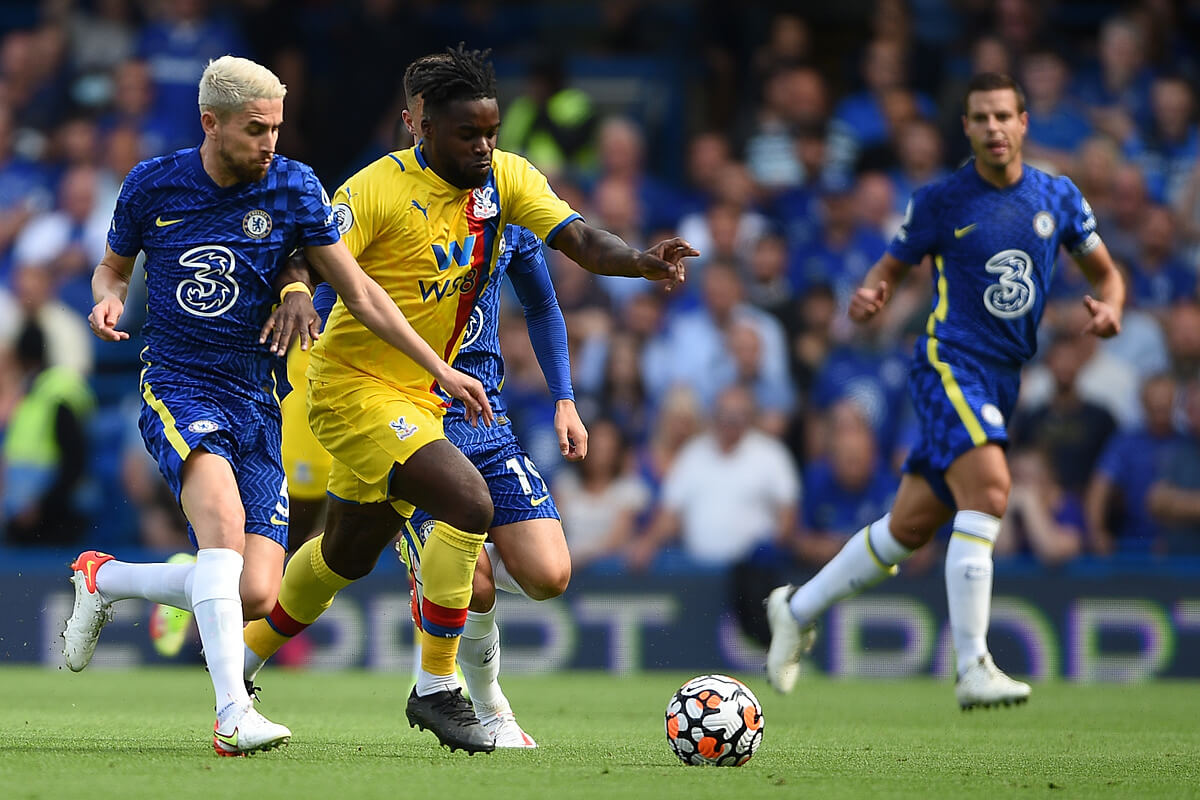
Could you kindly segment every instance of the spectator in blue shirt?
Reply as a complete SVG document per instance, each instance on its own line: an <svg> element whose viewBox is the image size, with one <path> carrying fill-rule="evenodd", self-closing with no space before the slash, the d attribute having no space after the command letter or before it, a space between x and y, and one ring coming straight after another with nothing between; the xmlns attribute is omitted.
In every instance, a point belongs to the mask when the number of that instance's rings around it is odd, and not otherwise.
<svg viewBox="0 0 1200 800"><path fill-rule="evenodd" d="M1030 160L1046 162L1059 172L1069 171L1074 163L1076 150L1085 139L1093 133L1093 128L1081 108L1077 107L1066 93L1070 78L1068 66L1060 54L1050 49L1042 49L1028 54L1023 61L1023 77L1029 120L1025 151Z"/></svg>
<svg viewBox="0 0 1200 800"><path fill-rule="evenodd" d="M1117 433L1110 441L1101 457L1087 491L1085 505L1091 549L1099 555L1150 555L1161 547L1162 528L1152 515L1148 503L1149 491L1162 474L1166 455L1183 440L1172 426L1172 414L1177 384L1170 376L1160 375L1148 379L1141 389L1145 421L1144 426L1134 431Z"/></svg>
<svg viewBox="0 0 1200 800"><path fill-rule="evenodd" d="M1155 202L1174 205L1181 200L1190 173L1200 155L1200 131L1193 119L1195 106L1193 92L1187 80L1180 76L1163 76L1154 80L1151 89L1151 102L1152 116L1150 123L1126 138L1124 145L1125 155L1140 168L1145 177L1150 198Z"/></svg>
<svg viewBox="0 0 1200 800"><path fill-rule="evenodd" d="M1148 506L1155 520L1162 528L1165 541L1165 552L1170 555L1200 556L1200 384L1194 381L1188 386L1186 404L1188 431L1180 442L1167 452L1159 479L1151 488L1148 497Z"/></svg>
<svg viewBox="0 0 1200 800"><path fill-rule="evenodd" d="M1178 257L1175 236L1175 224L1172 214L1165 206L1155 205L1146 210L1139 233L1140 247L1139 257L1129 266L1131 300L1136 307L1153 312L1164 312L1174 303L1196 296L1197 277L1194 269Z"/></svg>
<svg viewBox="0 0 1200 800"><path fill-rule="evenodd" d="M803 474L804 495L801 510L801 531L795 548L801 560L815 566L822 565L841 549L851 532L859 530L885 514L890 507L899 481L881 459L875 435L862 410L854 400L846 399L834 405L826 416L828 450L826 455L809 463Z"/></svg>

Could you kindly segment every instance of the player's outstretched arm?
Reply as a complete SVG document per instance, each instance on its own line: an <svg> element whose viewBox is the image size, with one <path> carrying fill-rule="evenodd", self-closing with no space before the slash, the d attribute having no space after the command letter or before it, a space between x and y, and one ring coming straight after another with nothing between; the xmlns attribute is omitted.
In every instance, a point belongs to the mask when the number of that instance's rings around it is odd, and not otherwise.
<svg viewBox="0 0 1200 800"><path fill-rule="evenodd" d="M320 319L312 304L313 284L307 261L299 251L291 256L275 279L274 287L279 293L280 301L267 320L260 333L260 344L271 338L269 349L277 355L285 356L293 338L299 335L301 349L305 350L319 337Z"/></svg>
<svg viewBox="0 0 1200 800"><path fill-rule="evenodd" d="M88 316L89 325L96 336L106 341L121 341L129 338L129 333L114 329L121 318L136 258L119 255L106 245L105 253L100 262L94 270L91 283L95 305Z"/></svg>
<svg viewBox="0 0 1200 800"><path fill-rule="evenodd" d="M519 237L517 247L508 271L510 282L522 306L531 343L555 403L554 425L562 456L569 461L580 461L586 456L588 433L578 413L574 399L566 325L543 254L540 241L527 233Z"/></svg>
<svg viewBox="0 0 1200 800"><path fill-rule="evenodd" d="M309 262L336 291L351 314L385 342L399 350L431 374L444 391L464 403L467 419L474 425L481 417L486 425L492 425L493 413L482 385L478 380L449 366L414 329L384 289L362 270L344 243L340 241L330 245L309 246L304 249Z"/></svg>
<svg viewBox="0 0 1200 800"><path fill-rule="evenodd" d="M891 298L895 287L905 278L910 266L886 252L868 272L861 285L852 296L848 312L851 319L857 322L865 322L879 313Z"/></svg>
<svg viewBox="0 0 1200 800"><path fill-rule="evenodd" d="M1101 242L1096 248L1076 260L1098 297L1086 296L1083 302L1092 317L1083 332L1105 338L1116 336L1120 331L1122 314L1126 293L1125 282L1105 245Z"/></svg>
<svg viewBox="0 0 1200 800"><path fill-rule="evenodd" d="M686 272L683 259L700 255L689 243L677 237L664 241L645 251L636 250L615 235L591 226L577 218L560 231L549 244L594 274L628 277L641 277L651 280L667 280L671 289L685 280Z"/></svg>

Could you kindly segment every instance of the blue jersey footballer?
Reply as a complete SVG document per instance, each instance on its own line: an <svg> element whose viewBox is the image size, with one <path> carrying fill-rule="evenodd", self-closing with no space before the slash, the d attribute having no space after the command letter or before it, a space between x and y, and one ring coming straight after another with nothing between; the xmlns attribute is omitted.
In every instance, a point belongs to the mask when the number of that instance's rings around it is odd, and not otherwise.
<svg viewBox="0 0 1200 800"><path fill-rule="evenodd" d="M89 549L74 562L75 605L64 632L66 664L76 672L88 666L114 601L138 597L194 612L217 701L212 746L219 755L240 755L284 744L292 733L255 711L243 681L242 620L262 616L274 606L279 587L288 527L287 489L280 461L280 419L272 368L294 332L317 324L307 284L288 281L287 255L296 247L342 293L347 309L385 341L435 371L444 390L488 416L486 398L478 381L451 369L417 334L380 286L365 275L340 239L330 201L308 166L274 154L286 89L269 70L251 61L227 56L210 63L200 80L199 102L203 144L138 164L125 180L118 199L105 255L93 274L94 307L88 319L98 338L113 341L129 336L117 329L137 253L145 252L148 301L140 392L143 403L139 424L146 445L181 504L198 551L194 563L132 564Z"/></svg>
<svg viewBox="0 0 1200 800"><path fill-rule="evenodd" d="M1036 334L1060 247L1071 253L1096 293L1082 299L1090 318L1084 333L1108 338L1119 333L1125 285L1096 229L1093 212L1073 183L1023 164L1021 149L1029 121L1021 88L1005 74L983 73L969 81L962 124L975 157L952 175L915 193L900 231L851 299L850 317L862 323L880 313L911 266L932 258L933 304L923 334L918 341L909 380L910 395L920 423L920 435L905 464L903 477L890 513L859 531L821 571L803 586L779 586L768 595L767 607L772 636L767 663L768 679L779 692L790 693L797 679L799 659L814 646L817 617L830 605L896 573L898 564L928 542L944 523L953 521L945 568L949 614L957 668L956 699L963 709L1025 703L1032 690L996 668L986 644L992 583L992 551L1007 504L1010 476L1005 454L1006 426L1016 403L1020 369L1036 352Z"/></svg>

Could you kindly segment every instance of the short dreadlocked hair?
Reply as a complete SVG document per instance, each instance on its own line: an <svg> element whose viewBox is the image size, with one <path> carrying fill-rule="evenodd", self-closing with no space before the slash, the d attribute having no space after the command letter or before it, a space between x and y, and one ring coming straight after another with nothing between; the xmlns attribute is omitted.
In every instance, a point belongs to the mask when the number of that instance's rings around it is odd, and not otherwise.
<svg viewBox="0 0 1200 800"><path fill-rule="evenodd" d="M461 41L457 48L448 48L446 52L423 57L412 63L405 72L405 92L410 97L421 96L427 108L441 108L452 102L496 97L496 79L493 65L489 59L491 50L467 50Z"/></svg>
<svg viewBox="0 0 1200 800"><path fill-rule="evenodd" d="M415 60L406 68L403 78L403 85L406 102L410 110L414 101L421 92L412 87L419 85L428 85L428 80L425 76L425 71L433 64L443 64L451 61L448 53L443 52L425 55Z"/></svg>

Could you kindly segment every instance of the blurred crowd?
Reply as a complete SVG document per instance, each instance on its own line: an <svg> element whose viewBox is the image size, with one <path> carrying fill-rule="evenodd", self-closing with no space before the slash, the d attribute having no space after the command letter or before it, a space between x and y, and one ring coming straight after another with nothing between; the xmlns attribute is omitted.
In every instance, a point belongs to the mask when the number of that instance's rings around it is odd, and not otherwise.
<svg viewBox="0 0 1200 800"><path fill-rule="evenodd" d="M640 247L680 234L702 252L676 292L629 279L595 278L549 248L546 252L569 330L576 397L591 434L589 457L577 467L562 464L552 426L553 410L516 303L507 303L502 333L512 422L555 492L577 568L644 569L824 563L853 532L887 511L915 425L906 387L908 357L931 309L929 265L920 265L878 319L859 327L846 318L847 299L894 235L912 191L955 170L968 153L960 122L964 81L978 70L1008 71L1024 85L1028 102L1027 162L1075 180L1095 211L1101 233L1131 287L1122 335L1104 343L1084 335L1086 280L1065 255L1056 272L1038 358L1028 369L1009 447L1014 486L997 555L1051 567L1082 558L1152 559L1200 553L1200 144L1196 108L1200 4L1156 0L1122 3L1015 0L864 0L836 10L816 3L617 2L557 3L236 0L51 0L0 10L0 424L3 428L2 541L12 546L186 547L182 518L142 447L136 426L139 339L104 345L89 335L90 273L100 257L119 182L138 160L199 143L196 82L207 60L231 51L269 64L289 86L279 152L311 162L328 189L390 148L408 145L398 133L402 67L416 55L459 41L495 48L502 89L501 147L528 155L583 216ZM663 84L648 102L630 86ZM139 327L135 289L126 326Z"/></svg>

